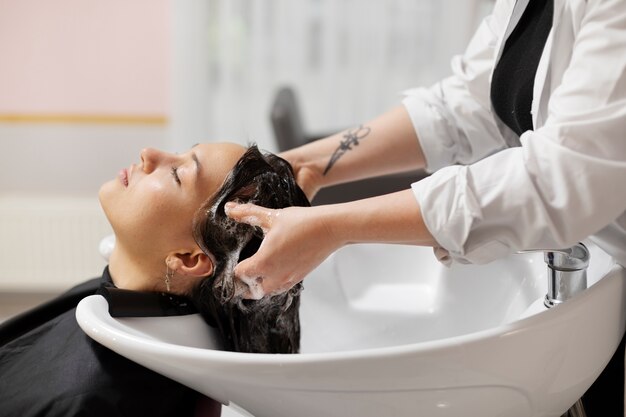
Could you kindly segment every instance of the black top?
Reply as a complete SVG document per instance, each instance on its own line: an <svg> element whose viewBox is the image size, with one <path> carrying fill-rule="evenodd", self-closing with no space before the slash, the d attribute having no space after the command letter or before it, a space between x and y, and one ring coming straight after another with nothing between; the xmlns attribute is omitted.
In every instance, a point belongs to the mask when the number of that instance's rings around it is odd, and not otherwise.
<svg viewBox="0 0 626 417"><path fill-rule="evenodd" d="M192 416L201 396L195 391L135 363L117 354L89 338L79 327L75 318L75 305L84 297L98 292L101 285L113 286L106 269L102 277L85 282L57 298L0 325L0 416L6 417L53 416Z"/></svg>
<svg viewBox="0 0 626 417"><path fill-rule="evenodd" d="M552 27L553 9L553 0L530 0L517 25L507 40L499 61L494 70L491 87L491 98L494 110L501 120L519 136L525 131L533 129L531 110L535 74L549 33Z"/></svg>

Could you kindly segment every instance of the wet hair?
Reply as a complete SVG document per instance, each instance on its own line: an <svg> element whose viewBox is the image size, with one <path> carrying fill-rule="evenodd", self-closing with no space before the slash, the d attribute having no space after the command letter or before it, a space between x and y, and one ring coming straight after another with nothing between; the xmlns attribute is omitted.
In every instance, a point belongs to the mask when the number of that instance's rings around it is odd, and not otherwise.
<svg viewBox="0 0 626 417"><path fill-rule="evenodd" d="M292 206L310 206L309 201L296 182L291 166L284 159L272 154L262 154L254 144L246 151L229 174L221 187L199 210L194 219L193 235L200 248L215 261L213 275L201 281L192 292L192 300L207 323L217 328L222 340L223 349L232 351L260 353L295 353L299 352L300 334L299 312L300 294L303 287L301 282L284 293L266 296L259 300L242 299L241 283L234 276L234 269L237 263L253 255L258 250L264 235L260 228L236 222L225 215L224 206L229 201L254 204L274 209Z"/></svg>

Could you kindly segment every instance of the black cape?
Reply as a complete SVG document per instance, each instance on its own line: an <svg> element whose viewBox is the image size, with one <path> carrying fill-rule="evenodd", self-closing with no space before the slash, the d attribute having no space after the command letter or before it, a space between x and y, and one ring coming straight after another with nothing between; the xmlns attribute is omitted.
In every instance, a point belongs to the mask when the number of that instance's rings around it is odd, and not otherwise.
<svg viewBox="0 0 626 417"><path fill-rule="evenodd" d="M193 416L197 401L203 397L193 390L139 365L117 354L89 338L79 327L75 318L75 307L82 298L99 292L101 287L111 287L112 283L107 268L102 277L88 281L44 304L5 322L0 325L0 417L59 416Z"/></svg>

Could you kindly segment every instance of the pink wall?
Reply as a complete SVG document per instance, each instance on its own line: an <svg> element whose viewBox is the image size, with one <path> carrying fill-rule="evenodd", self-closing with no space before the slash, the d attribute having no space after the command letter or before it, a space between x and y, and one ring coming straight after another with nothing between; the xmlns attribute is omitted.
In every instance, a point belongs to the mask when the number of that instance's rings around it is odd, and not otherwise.
<svg viewBox="0 0 626 417"><path fill-rule="evenodd" d="M170 30L169 0L0 0L0 114L62 114L169 115Z"/></svg>

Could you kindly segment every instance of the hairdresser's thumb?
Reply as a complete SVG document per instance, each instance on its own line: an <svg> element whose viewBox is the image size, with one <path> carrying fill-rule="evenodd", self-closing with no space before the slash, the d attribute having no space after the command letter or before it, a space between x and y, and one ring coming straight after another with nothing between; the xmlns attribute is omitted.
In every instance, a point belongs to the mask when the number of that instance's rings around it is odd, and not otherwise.
<svg viewBox="0 0 626 417"><path fill-rule="evenodd" d="M260 274L254 272L255 270L253 262L254 256L240 262L234 269L234 274L237 279L246 285L248 289L243 298L252 299L261 299L265 294L264 285L263 287L264 281Z"/></svg>

